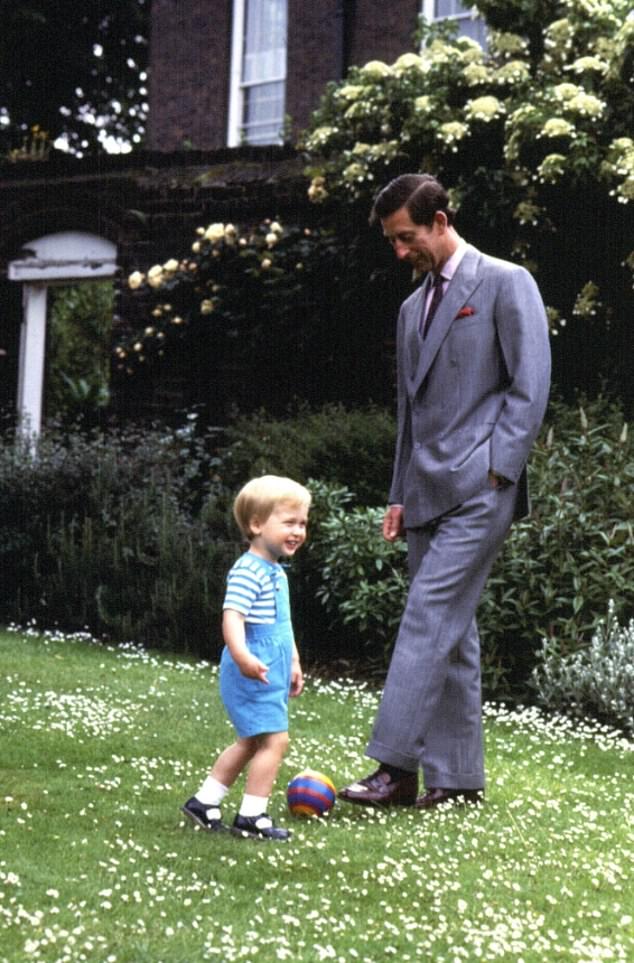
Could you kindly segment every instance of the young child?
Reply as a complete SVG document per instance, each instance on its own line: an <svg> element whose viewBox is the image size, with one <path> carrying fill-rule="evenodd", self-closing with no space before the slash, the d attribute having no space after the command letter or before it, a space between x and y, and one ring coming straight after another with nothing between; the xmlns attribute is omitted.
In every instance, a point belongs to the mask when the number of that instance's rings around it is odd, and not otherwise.
<svg viewBox="0 0 634 963"><path fill-rule="evenodd" d="M237 740L222 752L198 791L181 808L186 815L205 830L216 831L226 829L221 819L221 804L229 789L244 769L248 767L245 793L231 830L238 835L286 841L291 832L275 825L267 813L268 800L282 759L288 747L288 696L299 696L303 687L303 676L291 624L287 576L278 560L281 556L292 557L304 542L311 496L306 488L287 478L267 475L250 480L240 491L234 503L234 516L241 531L250 543L249 550L238 559L229 572L223 610L223 636L225 644L220 661L220 693L229 717L237 732Z"/></svg>

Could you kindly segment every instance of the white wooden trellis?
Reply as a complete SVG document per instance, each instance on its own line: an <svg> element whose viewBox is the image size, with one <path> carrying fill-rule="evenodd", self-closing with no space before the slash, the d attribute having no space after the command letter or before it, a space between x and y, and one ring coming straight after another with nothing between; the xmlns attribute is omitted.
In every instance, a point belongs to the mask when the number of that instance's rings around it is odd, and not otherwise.
<svg viewBox="0 0 634 963"><path fill-rule="evenodd" d="M17 404L19 426L22 432L37 437L41 431L47 315L47 290L50 285L72 284L90 280L104 280L114 278L117 268L117 248L112 242L87 232L67 231L45 236L23 245L21 256L9 263L8 279L23 283L23 316L21 328Z"/></svg>

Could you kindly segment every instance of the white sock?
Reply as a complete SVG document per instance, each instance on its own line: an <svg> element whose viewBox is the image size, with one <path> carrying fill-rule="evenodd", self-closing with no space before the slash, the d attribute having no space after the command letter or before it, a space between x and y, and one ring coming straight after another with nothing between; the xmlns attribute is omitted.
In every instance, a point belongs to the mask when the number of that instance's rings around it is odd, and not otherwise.
<svg viewBox="0 0 634 963"><path fill-rule="evenodd" d="M203 783L195 795L198 800L205 805L211 807L219 807L230 788L221 783L211 776L208 776Z"/></svg>
<svg viewBox="0 0 634 963"><path fill-rule="evenodd" d="M255 817L266 813L269 797L261 797L245 793L240 806L239 814L245 817Z"/></svg>

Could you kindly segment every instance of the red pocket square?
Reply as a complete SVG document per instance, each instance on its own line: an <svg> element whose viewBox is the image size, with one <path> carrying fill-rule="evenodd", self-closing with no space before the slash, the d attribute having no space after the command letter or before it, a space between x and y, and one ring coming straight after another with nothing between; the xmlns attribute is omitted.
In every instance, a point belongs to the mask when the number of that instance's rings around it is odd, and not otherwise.
<svg viewBox="0 0 634 963"><path fill-rule="evenodd" d="M461 308L456 316L456 320L457 319L470 316L475 314L475 308L468 306L464 306L466 307Z"/></svg>

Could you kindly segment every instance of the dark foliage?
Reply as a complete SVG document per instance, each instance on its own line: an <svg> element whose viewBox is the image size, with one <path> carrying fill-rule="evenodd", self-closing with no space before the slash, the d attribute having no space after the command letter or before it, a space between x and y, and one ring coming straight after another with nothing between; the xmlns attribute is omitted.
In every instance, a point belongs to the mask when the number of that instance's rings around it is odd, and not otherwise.
<svg viewBox="0 0 634 963"><path fill-rule="evenodd" d="M46 142L51 145L59 135L66 135L72 152L80 155L99 150L99 130L128 141L142 135L146 110L142 76L147 66L148 0L121 0L78 3L71 0L0 0L0 111L10 123L0 126L0 152L25 147L36 149L41 132L47 132Z"/></svg>

